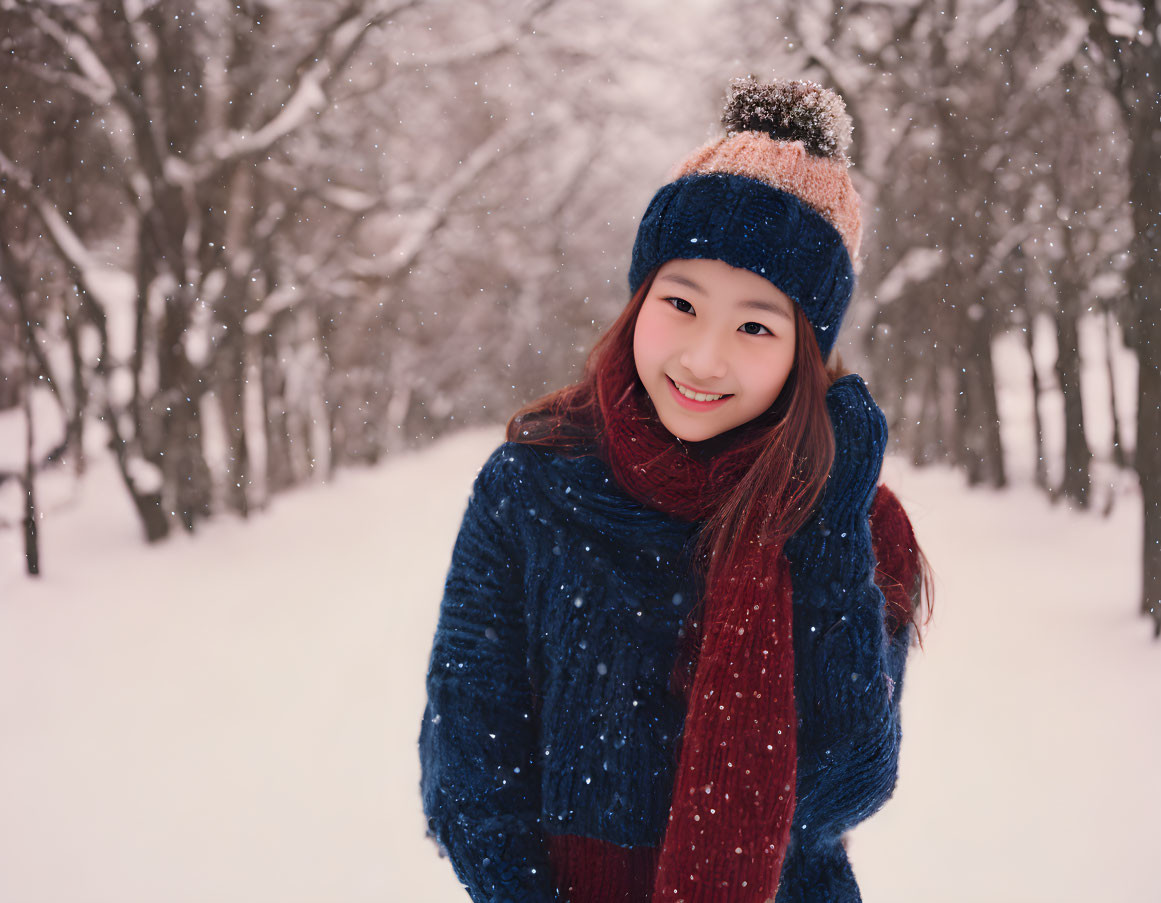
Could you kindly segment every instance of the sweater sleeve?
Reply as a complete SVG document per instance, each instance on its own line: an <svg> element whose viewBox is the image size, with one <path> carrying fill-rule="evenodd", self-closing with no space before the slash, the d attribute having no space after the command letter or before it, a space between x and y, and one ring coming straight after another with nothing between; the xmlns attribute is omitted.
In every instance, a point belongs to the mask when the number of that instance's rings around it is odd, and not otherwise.
<svg viewBox="0 0 1161 903"><path fill-rule="evenodd" d="M540 820L540 792L536 754L537 732L528 673L521 559L513 515L519 470L505 443L493 453L477 476L452 554L426 679L427 701L420 732L421 793L429 834L447 852L454 870L475 903L541 903L557 899Z"/></svg>
<svg viewBox="0 0 1161 903"><path fill-rule="evenodd" d="M918 589L919 570L914 536L903 508L887 487L880 486L858 542L865 558L839 586L821 582L794 588L811 597L812 605L795 605L796 690L799 706L799 762L795 824L801 844L836 835L872 815L891 797L896 783L901 736L900 701L911 630L908 618Z"/></svg>

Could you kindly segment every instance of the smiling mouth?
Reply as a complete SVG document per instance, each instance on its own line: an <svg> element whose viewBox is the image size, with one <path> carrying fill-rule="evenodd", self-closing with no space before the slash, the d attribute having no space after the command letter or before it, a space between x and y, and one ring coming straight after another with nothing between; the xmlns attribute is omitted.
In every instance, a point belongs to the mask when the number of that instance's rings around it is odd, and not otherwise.
<svg viewBox="0 0 1161 903"><path fill-rule="evenodd" d="M706 404L732 397L732 393L710 393L698 391L677 382L667 375L667 378L678 392L688 400ZM690 397L682 392L682 390L698 395L715 395L719 397L710 399L700 400Z"/></svg>

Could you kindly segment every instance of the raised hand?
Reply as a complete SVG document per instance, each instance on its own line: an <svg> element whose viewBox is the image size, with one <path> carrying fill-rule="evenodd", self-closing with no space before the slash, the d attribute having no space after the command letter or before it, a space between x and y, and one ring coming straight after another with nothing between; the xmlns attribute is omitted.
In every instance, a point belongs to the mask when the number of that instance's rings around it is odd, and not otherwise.
<svg viewBox="0 0 1161 903"><path fill-rule="evenodd" d="M869 549L868 513L875 494L887 441L887 429L885 417L858 374L850 373L834 381L826 393L826 403L835 437L835 458L820 502L812 519L787 542L785 552L793 567L801 574L804 569L823 570L830 576L825 582L852 576L852 568Z"/></svg>
<svg viewBox="0 0 1161 903"><path fill-rule="evenodd" d="M823 498L823 510L836 522L856 513L864 516L868 512L873 499L886 447L887 429L885 417L858 374L851 373L835 380L827 391L826 402L835 436L835 459Z"/></svg>

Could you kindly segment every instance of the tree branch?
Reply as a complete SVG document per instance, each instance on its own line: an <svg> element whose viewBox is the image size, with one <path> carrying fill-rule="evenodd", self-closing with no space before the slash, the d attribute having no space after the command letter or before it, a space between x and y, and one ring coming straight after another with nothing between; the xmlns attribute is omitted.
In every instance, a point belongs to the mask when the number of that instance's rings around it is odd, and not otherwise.
<svg viewBox="0 0 1161 903"><path fill-rule="evenodd" d="M506 29L491 35L486 35L460 45L424 54L410 54L405 60L408 65L427 66L446 66L469 61L478 62L501 53L511 48L519 38L523 36L536 17L555 4L556 0L538 0L524 15L521 19ZM404 60L394 60L398 64Z"/></svg>
<svg viewBox="0 0 1161 903"><path fill-rule="evenodd" d="M327 103L326 89L339 74L360 46L370 30L402 11L417 4L420 0L409 0L371 14L360 21L356 17L366 4L361 1L349 4L322 33L313 47L318 48L330 47L330 55L321 54L312 65L298 64L301 73L274 115L264 124L251 132L235 131L216 142L211 142L209 156L196 162L195 169L203 176L225 162L252 157L269 152L278 142L301 127L311 113L321 111Z"/></svg>
<svg viewBox="0 0 1161 903"><path fill-rule="evenodd" d="M73 280L87 298L82 298L82 303L91 303L94 298L107 306L109 300L100 289L96 289L90 277L96 266L84 243L52 205L48 204L34 185L31 176L21 167L0 151L0 174L7 176L17 195L25 199L44 225L51 244L60 258L70 269ZM127 279L132 279L123 271L116 271Z"/></svg>
<svg viewBox="0 0 1161 903"><path fill-rule="evenodd" d="M523 144L533 131L531 125L522 123L518 125L509 124L500 129L477 147L450 177L443 180L405 230L403 236L386 256L388 262L359 267L359 261L352 261L352 270L367 281L384 282L397 278L412 265L433 234L447 218L449 206L460 193L476 182L480 175L502 158L501 151L511 152Z"/></svg>

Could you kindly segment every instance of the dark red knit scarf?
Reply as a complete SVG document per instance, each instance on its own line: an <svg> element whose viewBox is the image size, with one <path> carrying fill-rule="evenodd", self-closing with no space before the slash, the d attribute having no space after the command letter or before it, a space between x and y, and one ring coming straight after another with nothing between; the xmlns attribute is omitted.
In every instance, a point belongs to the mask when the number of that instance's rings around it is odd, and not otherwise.
<svg viewBox="0 0 1161 903"><path fill-rule="evenodd" d="M661 848L652 903L760 903L774 898L786 850L794 811L797 755L790 569L780 547L754 543L736 571L704 590L696 668L687 697L688 705L667 829ZM688 521L703 520L752 463L754 453L727 447L712 456L693 455L658 420L655 409L631 367L603 366L597 378L598 399L603 417L602 450L619 485L644 504Z"/></svg>

